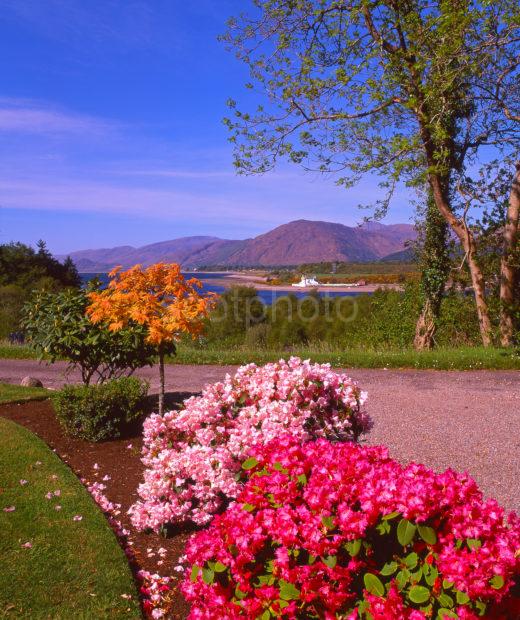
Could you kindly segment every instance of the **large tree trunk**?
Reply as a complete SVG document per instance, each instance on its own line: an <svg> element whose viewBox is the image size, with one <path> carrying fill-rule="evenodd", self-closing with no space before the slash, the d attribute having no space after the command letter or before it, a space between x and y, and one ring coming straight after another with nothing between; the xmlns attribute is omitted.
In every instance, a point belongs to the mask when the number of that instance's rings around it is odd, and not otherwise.
<svg viewBox="0 0 520 620"><path fill-rule="evenodd" d="M424 236L421 254L421 289L423 306L417 322L414 343L414 348L419 351L432 349L435 342L435 335L449 267L449 259L447 249L447 237L448 225L436 205L431 190L428 197L424 229Z"/></svg>
<svg viewBox="0 0 520 620"><path fill-rule="evenodd" d="M470 272L477 310L480 332L483 346L487 347L492 345L492 327L489 315L489 311L486 300L485 289L485 283L481 269L476 258L476 245L474 237L463 219L458 219L451 209L443 194L443 189L439 175L431 174L429 178L436 206L439 210L458 237L463 247Z"/></svg>
<svg viewBox="0 0 520 620"><path fill-rule="evenodd" d="M500 333L501 345L505 347L512 346L514 330L513 310L515 281L517 276L517 269L513 263L517 247L520 210L520 161L516 165L516 171L513 178L508 207L504 232L503 252L501 260L500 285L500 300L501 304L500 325Z"/></svg>
<svg viewBox="0 0 520 620"><path fill-rule="evenodd" d="M431 300L426 297L420 315L416 324L416 330L414 340L414 347L416 351L431 350L434 345L434 338L436 331L436 323L438 316L433 312Z"/></svg>

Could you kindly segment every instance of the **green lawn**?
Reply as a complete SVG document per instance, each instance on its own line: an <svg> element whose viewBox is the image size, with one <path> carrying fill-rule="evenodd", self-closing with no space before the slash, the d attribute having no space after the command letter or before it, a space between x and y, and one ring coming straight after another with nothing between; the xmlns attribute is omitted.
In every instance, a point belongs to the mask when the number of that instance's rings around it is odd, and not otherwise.
<svg viewBox="0 0 520 620"><path fill-rule="evenodd" d="M0 404L12 402L23 402L29 400L41 400L49 397L49 391L43 388L31 388L5 383L0 383Z"/></svg>
<svg viewBox="0 0 520 620"><path fill-rule="evenodd" d="M178 355L166 362L177 364L242 364L251 362L262 363L274 361L294 355L321 363L329 362L335 366L365 368L400 368L450 370L471 370L475 369L520 370L520 349L508 350L497 348L468 347L444 348L419 353L411 349L368 350L354 349L339 351L327 347L305 348L296 348L291 351L276 351L243 347L227 348L220 349L215 347L199 348L181 344L178 348ZM9 359L33 359L35 354L27 347L11 345L0 346L0 358Z"/></svg>
<svg viewBox="0 0 520 620"><path fill-rule="evenodd" d="M176 357L171 359L169 363L202 364L242 364L251 362L264 363L295 355L321 363L330 362L333 366L364 368L398 368L421 369L455 370L494 369L520 369L520 353L508 350L491 348L487 349L476 347L449 349L440 349L418 353L413 350L362 350L356 349L340 351L328 350L298 349L288 352L240 348L219 350L214 348L200 349L180 346Z"/></svg>
<svg viewBox="0 0 520 620"><path fill-rule="evenodd" d="M40 439L25 429L0 417L0 618L40 619L141 618L136 589L127 561L104 517L78 479ZM45 495L56 490L61 494L49 500ZM74 515L80 515L83 519L74 521ZM5 512L4 508L13 507L14 511ZM131 595L131 600L122 596Z"/></svg>

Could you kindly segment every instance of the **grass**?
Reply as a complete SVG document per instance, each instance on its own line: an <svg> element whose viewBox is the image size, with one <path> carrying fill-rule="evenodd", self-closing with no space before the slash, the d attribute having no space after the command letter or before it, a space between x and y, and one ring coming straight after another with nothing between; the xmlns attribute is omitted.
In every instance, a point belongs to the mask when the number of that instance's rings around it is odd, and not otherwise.
<svg viewBox="0 0 520 620"><path fill-rule="evenodd" d="M4 343L0 343L0 359L38 359L38 355L29 347L24 345L14 345L8 344Z"/></svg>
<svg viewBox="0 0 520 620"><path fill-rule="evenodd" d="M49 397L49 391L43 388L31 388L5 383L0 383L0 404L23 402L30 400L42 400Z"/></svg>
<svg viewBox="0 0 520 620"><path fill-rule="evenodd" d="M115 618L141 618L136 589L127 561L104 517L78 479L40 439L25 429L0 417L0 614L2 618L60 619ZM61 490L61 495L50 500L45 498L46 492ZM4 512L4 507L15 506L14 512ZM73 521L74 515L82 515L82 521ZM130 600L121 597L124 593L132 596ZM28 480L27 484L21 485L19 480ZM55 505L61 505L63 509L56 511ZM32 548L22 547L29 542Z"/></svg>
<svg viewBox="0 0 520 620"><path fill-rule="evenodd" d="M277 351L260 348L237 347L217 348L213 346L201 348L184 344L178 346L178 355L166 361L175 364L213 364L217 365L242 364L251 362L264 363L295 355L321 363L329 362L335 366L365 368L394 368L456 370L490 369L501 370L520 370L520 349L510 350L496 348L471 347L439 348L432 351L417 352L412 349L389 349L385 350L355 349L338 351L326 346L317 345L313 348L296 348L290 351ZM33 352L27 347L16 345L0 345L0 358L9 359L34 359Z"/></svg>
<svg viewBox="0 0 520 620"><path fill-rule="evenodd" d="M221 350L210 348L200 349L181 346L178 350L178 355L170 361L173 363L186 364L242 364L251 362L264 363L295 355L321 363L329 362L334 366L364 368L393 368L455 370L494 369L501 370L520 370L520 353L508 350L492 348L471 347L450 349L445 348L432 351L418 352L410 349L394 350L367 350L355 349L342 351L309 349L295 349L290 352L248 349L243 347L233 349Z"/></svg>

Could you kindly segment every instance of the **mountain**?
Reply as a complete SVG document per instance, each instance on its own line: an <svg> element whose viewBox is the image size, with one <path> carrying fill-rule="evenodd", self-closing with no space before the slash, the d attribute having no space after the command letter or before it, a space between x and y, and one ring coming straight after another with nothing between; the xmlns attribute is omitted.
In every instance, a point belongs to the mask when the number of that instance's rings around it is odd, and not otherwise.
<svg viewBox="0 0 520 620"><path fill-rule="evenodd" d="M186 237L157 243L137 248L126 246L107 249L77 251L70 254L80 272L106 271L116 265L127 267L138 263L149 265L158 262L177 262L188 268L206 265L239 266L278 266L327 261L358 262L378 260L405 249L405 242L416 237L414 227L407 224L386 225L376 222L370 222L357 227L350 227L336 223L302 220L297 220L278 227L253 239L239 240L228 240L207 236Z"/></svg>

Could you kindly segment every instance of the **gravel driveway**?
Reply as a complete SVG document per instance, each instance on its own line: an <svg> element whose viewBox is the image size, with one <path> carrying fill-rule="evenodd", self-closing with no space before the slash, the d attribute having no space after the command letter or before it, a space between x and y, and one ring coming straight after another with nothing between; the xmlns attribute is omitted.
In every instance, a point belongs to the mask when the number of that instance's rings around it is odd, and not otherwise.
<svg viewBox="0 0 520 620"><path fill-rule="evenodd" d="M485 493L494 496L507 507L520 511L520 371L432 371L351 369L347 371L368 393L367 407L375 423L369 437L369 443L382 443L389 447L391 455L403 462L415 460L440 470L450 467L460 470L467 470L477 481ZM206 383L218 380L235 368L230 366L174 366L166 366L166 383L168 391L198 392ZM47 367L30 360L0 360L0 382L19 383L22 377L30 375L41 379L45 386L57 388L65 382L64 372L66 367L62 362ZM157 390L157 369L142 369L139 375L150 381L152 390ZM68 377L68 381L79 381L79 376L75 373Z"/></svg>

